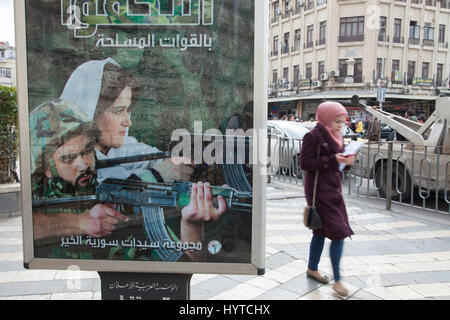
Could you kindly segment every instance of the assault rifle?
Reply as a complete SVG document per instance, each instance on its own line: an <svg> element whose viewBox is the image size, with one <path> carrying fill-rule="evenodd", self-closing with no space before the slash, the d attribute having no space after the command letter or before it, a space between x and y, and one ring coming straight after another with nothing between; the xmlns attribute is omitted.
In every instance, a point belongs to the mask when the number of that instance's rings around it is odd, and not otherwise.
<svg viewBox="0 0 450 320"><path fill-rule="evenodd" d="M162 208L169 207L175 207L180 209L188 205L190 201L190 195L192 186L192 182L155 183L151 183L134 180L125 180L108 178L103 181L97 186L95 195L79 196L64 198L41 200L33 200L33 208L52 206L70 203L90 202L107 203L115 204L119 205L119 210L126 205L132 205L139 210L143 217L145 230L147 238L151 241L158 241L163 244L166 241L170 241L171 237L167 228ZM230 187L225 187L211 186L212 195L215 202L219 195L223 197L227 206L227 210L243 213L252 213L252 192L239 191ZM163 261L177 261L183 253L164 247L155 249Z"/></svg>

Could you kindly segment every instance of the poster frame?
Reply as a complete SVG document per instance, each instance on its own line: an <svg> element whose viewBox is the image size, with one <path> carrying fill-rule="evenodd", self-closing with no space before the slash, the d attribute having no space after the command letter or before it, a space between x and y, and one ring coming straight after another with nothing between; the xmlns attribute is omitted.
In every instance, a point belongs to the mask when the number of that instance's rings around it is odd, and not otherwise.
<svg viewBox="0 0 450 320"><path fill-rule="evenodd" d="M265 189L267 178L264 174L259 174L265 172L265 161L255 161L253 168L253 190L251 256L250 263L177 262L134 261L112 260L55 259L45 258L38 258L34 256L33 224L32 209L30 148L28 100L26 31L25 8L25 0L14 0L18 102L20 141L21 196L22 206L23 256L24 267L28 269L52 269L63 270L71 268L75 265L81 270L94 271L123 272L177 273L250 274L263 274L265 266L265 217L266 211L265 202L266 198ZM254 128L256 133L266 129L268 73L267 66L268 39L269 17L267 0L255 0L254 43ZM262 139L259 146L266 150L266 139ZM257 157L257 148L253 148L253 155Z"/></svg>

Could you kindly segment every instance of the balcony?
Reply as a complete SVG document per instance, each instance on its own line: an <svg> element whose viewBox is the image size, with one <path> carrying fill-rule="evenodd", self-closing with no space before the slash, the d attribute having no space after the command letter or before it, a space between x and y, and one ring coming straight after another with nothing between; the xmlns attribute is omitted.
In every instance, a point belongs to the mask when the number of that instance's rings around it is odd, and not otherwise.
<svg viewBox="0 0 450 320"><path fill-rule="evenodd" d="M271 57L279 56L278 55L278 50L274 51L271 51Z"/></svg>
<svg viewBox="0 0 450 320"><path fill-rule="evenodd" d="M311 42L306 42L304 45L304 49L313 48L314 46L314 41L309 41Z"/></svg>
<svg viewBox="0 0 450 320"><path fill-rule="evenodd" d="M326 43L326 39L318 39L320 40L316 41L316 46L325 45Z"/></svg>
<svg viewBox="0 0 450 320"><path fill-rule="evenodd" d="M350 83L363 83L363 76L361 75L355 75L351 78L353 78L353 82L348 82L348 80L352 77L348 76L341 76L336 78L337 82L337 83L341 84Z"/></svg>
<svg viewBox="0 0 450 320"><path fill-rule="evenodd" d="M418 38L409 38L409 45L420 45L420 39Z"/></svg>
<svg viewBox="0 0 450 320"><path fill-rule="evenodd" d="M399 43L403 44L404 42L404 37L395 37L394 35L393 39L393 43Z"/></svg>
<svg viewBox="0 0 450 320"><path fill-rule="evenodd" d="M279 21L280 19L279 17L281 16L278 14L276 14L272 17L271 22L271 23L275 23Z"/></svg>
<svg viewBox="0 0 450 320"><path fill-rule="evenodd" d="M284 14L283 15L283 19L285 19L289 17L290 17L291 13L291 9L286 8L286 10Z"/></svg>
<svg viewBox="0 0 450 320"><path fill-rule="evenodd" d="M295 46L291 47L291 52L299 52L301 48L300 45L301 44L295 44L293 45Z"/></svg>
<svg viewBox="0 0 450 320"><path fill-rule="evenodd" d="M344 35L346 36L339 36L338 38L338 42L351 42L360 41L364 41L364 35L352 35L348 36Z"/></svg>
<svg viewBox="0 0 450 320"><path fill-rule="evenodd" d="M284 43L281 49L281 54L288 54L289 52L289 45L287 44L286 46Z"/></svg>
<svg viewBox="0 0 450 320"><path fill-rule="evenodd" d="M448 42L438 42L438 48L443 49L448 49Z"/></svg>
<svg viewBox="0 0 450 320"><path fill-rule="evenodd" d="M389 36L388 36L384 33L379 33L378 36L378 41L381 42L389 42Z"/></svg>
<svg viewBox="0 0 450 320"><path fill-rule="evenodd" d="M423 46L434 47L434 40L424 39L423 40Z"/></svg>

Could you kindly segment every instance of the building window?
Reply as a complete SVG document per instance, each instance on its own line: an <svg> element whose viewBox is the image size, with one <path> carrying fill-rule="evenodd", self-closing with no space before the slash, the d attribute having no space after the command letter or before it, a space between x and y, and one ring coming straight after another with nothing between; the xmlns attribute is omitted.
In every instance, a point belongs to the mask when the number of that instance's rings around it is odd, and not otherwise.
<svg viewBox="0 0 450 320"><path fill-rule="evenodd" d="M326 21L322 21L323 22L320 22L319 39L319 45L324 45L326 42L326 31L327 25Z"/></svg>
<svg viewBox="0 0 450 320"><path fill-rule="evenodd" d="M346 77L347 77L347 62L346 64L347 59L339 59L339 77L343 79Z"/></svg>
<svg viewBox="0 0 450 320"><path fill-rule="evenodd" d="M283 80L286 84L288 82L289 76L289 69L290 68L287 67L283 68Z"/></svg>
<svg viewBox="0 0 450 320"><path fill-rule="evenodd" d="M408 67L407 78L407 82L410 86L413 82L413 80L415 76L415 62L413 61L408 61Z"/></svg>
<svg viewBox="0 0 450 320"><path fill-rule="evenodd" d="M294 65L293 68L293 80L294 86L297 86L300 79L300 66L298 65Z"/></svg>
<svg viewBox="0 0 450 320"><path fill-rule="evenodd" d="M308 0L307 4L306 2L306 6L305 10L309 10L314 8L314 0Z"/></svg>
<svg viewBox="0 0 450 320"><path fill-rule="evenodd" d="M289 34L290 36L289 32L285 33L284 34L284 38L283 43L281 49L281 54L285 54L289 53Z"/></svg>
<svg viewBox="0 0 450 320"><path fill-rule="evenodd" d="M357 41L364 41L364 16L360 17L349 17L340 19L340 33L339 40L340 42Z"/></svg>
<svg viewBox="0 0 450 320"><path fill-rule="evenodd" d="M0 58L4 58L5 56L5 50L0 50Z"/></svg>
<svg viewBox="0 0 450 320"><path fill-rule="evenodd" d="M289 17L291 12L290 2L289 0L285 0L285 17Z"/></svg>
<svg viewBox="0 0 450 320"><path fill-rule="evenodd" d="M443 8L449 8L450 2L449 4L447 0L438 0L436 1L440 3L440 7Z"/></svg>
<svg viewBox="0 0 450 320"><path fill-rule="evenodd" d="M277 56L278 54L278 36L274 36L273 39L273 47L272 56Z"/></svg>
<svg viewBox="0 0 450 320"><path fill-rule="evenodd" d="M434 27L430 27L432 26L430 24L426 24L424 28L424 34L423 45L426 46L434 46Z"/></svg>
<svg viewBox="0 0 450 320"><path fill-rule="evenodd" d="M441 24L440 23L439 28L438 41L439 43L443 43L447 42L445 40L445 32L446 26Z"/></svg>
<svg viewBox="0 0 450 320"><path fill-rule="evenodd" d="M397 84L402 84L402 76L400 72L400 60L392 60L392 72L391 77L392 83Z"/></svg>
<svg viewBox="0 0 450 320"><path fill-rule="evenodd" d="M409 43L415 45L419 45L420 43L420 26L418 26L416 21L410 21L409 34Z"/></svg>
<svg viewBox="0 0 450 320"><path fill-rule="evenodd" d="M315 26L311 25L307 27L307 39L306 48L309 48L313 47L313 35L314 27Z"/></svg>
<svg viewBox="0 0 450 320"><path fill-rule="evenodd" d="M296 29L294 35L294 47L293 51L300 51L301 45L301 29Z"/></svg>
<svg viewBox="0 0 450 320"><path fill-rule="evenodd" d="M380 18L380 23L378 37L378 41L385 41L387 40L386 33L386 24L387 18L382 16Z"/></svg>
<svg viewBox="0 0 450 320"><path fill-rule="evenodd" d="M363 81L363 67L362 62L363 64L363 59L361 58L357 58L355 59L354 72L354 83L362 83Z"/></svg>
<svg viewBox="0 0 450 320"><path fill-rule="evenodd" d="M429 75L429 63L427 62L423 62L422 65L422 79L428 79Z"/></svg>
<svg viewBox="0 0 450 320"><path fill-rule="evenodd" d="M312 79L312 63L307 63L305 67L305 73L306 79Z"/></svg>
<svg viewBox="0 0 450 320"><path fill-rule="evenodd" d="M322 76L321 75L326 73L325 70L325 61L319 61L318 64L318 77Z"/></svg>
<svg viewBox="0 0 450 320"><path fill-rule="evenodd" d="M377 58L377 67L376 78L379 79L384 79L384 72L383 59L381 58Z"/></svg>
<svg viewBox="0 0 450 320"><path fill-rule="evenodd" d="M442 86L443 70L443 64L437 64L436 82L436 86L440 87Z"/></svg>
<svg viewBox="0 0 450 320"><path fill-rule="evenodd" d="M10 78L11 76L11 69L9 68L0 68L0 76L5 77L6 77Z"/></svg>
<svg viewBox="0 0 450 320"><path fill-rule="evenodd" d="M279 17L281 14L281 10L279 6L279 2L278 1L274 3L274 15L272 19L272 23L277 22L279 21Z"/></svg>
<svg viewBox="0 0 450 320"><path fill-rule="evenodd" d="M401 38L401 19L394 19L394 35L393 42L396 43L403 43L403 41Z"/></svg>
<svg viewBox="0 0 450 320"><path fill-rule="evenodd" d="M272 82L273 84L277 84L278 80L278 71L277 69L273 69L272 78Z"/></svg>

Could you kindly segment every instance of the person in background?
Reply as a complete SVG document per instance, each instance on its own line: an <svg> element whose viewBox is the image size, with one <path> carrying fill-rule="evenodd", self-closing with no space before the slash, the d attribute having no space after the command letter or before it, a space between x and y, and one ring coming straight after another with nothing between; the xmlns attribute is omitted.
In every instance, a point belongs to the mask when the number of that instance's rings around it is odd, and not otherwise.
<svg viewBox="0 0 450 320"><path fill-rule="evenodd" d="M423 115L420 115L417 119L418 123L423 124L425 123L427 119L425 115L421 114Z"/></svg>
<svg viewBox="0 0 450 320"><path fill-rule="evenodd" d="M415 114L412 110L407 110L405 113L404 117L408 119L413 121L417 121L417 118Z"/></svg>
<svg viewBox="0 0 450 320"><path fill-rule="evenodd" d="M340 280L340 262L345 238L351 236L353 232L349 224L346 208L342 194L342 176L338 166L342 163L351 166L355 160L354 156L343 156L344 143L341 131L348 116L346 109L340 103L329 101L319 105L316 116L318 124L304 137L302 149L300 155L300 164L304 171L305 194L308 205L312 204L315 174L318 170L318 179L315 203L318 213L321 218L323 227L314 231L310 246L307 276L323 283L329 283L329 278L317 271L326 237L331 240L330 253L335 282L333 288L338 295L347 296L348 292ZM320 154L318 159L318 149L320 149Z"/></svg>
<svg viewBox="0 0 450 320"><path fill-rule="evenodd" d="M355 132L361 137L363 136L364 130L363 126L363 122L360 118L357 123Z"/></svg>

